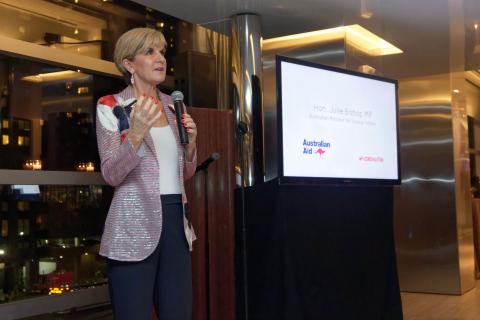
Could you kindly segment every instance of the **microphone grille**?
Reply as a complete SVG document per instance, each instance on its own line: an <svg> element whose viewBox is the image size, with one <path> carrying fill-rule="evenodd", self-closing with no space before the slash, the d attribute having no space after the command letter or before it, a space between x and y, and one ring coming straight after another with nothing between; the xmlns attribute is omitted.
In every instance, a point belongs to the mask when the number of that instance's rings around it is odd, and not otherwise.
<svg viewBox="0 0 480 320"><path fill-rule="evenodd" d="M216 152L214 152L213 154L212 152L211 158L216 161L217 160L220 158L220 154Z"/></svg>
<svg viewBox="0 0 480 320"><path fill-rule="evenodd" d="M183 101L184 97L183 93L180 91L174 91L173 93L172 91L171 97L173 100L174 101Z"/></svg>

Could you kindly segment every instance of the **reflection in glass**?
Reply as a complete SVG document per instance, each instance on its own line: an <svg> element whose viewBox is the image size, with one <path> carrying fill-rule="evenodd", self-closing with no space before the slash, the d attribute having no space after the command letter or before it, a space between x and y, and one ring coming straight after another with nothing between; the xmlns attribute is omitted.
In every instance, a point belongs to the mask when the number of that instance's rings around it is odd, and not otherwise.
<svg viewBox="0 0 480 320"><path fill-rule="evenodd" d="M0 186L0 224L1 228L0 247L0 303L45 294L57 294L82 288L106 284L105 260L97 254L104 220L112 194L112 188L105 186L39 186L40 193L38 198L32 199L14 191L12 186Z"/></svg>
<svg viewBox="0 0 480 320"><path fill-rule="evenodd" d="M0 88L4 87L5 98L0 110L2 142L0 146L0 152L6 156L0 158L0 169L52 170L77 171L79 164L85 164L85 171L91 172L99 169L94 120L95 116L96 101L104 94L119 91L124 85L121 79L109 78L65 69L41 63L25 60L21 60L0 55Z"/></svg>
<svg viewBox="0 0 480 320"><path fill-rule="evenodd" d="M167 52L167 61L172 61L176 39L176 25L179 20L131 1L116 1L84 0L80 1L64 0L32 0L28 1L8 0L1 0L0 5L0 21L2 21L2 28L0 28L0 36L24 41L65 51L77 55L87 56L92 58L112 61L115 42L122 33L134 27L145 26L159 29L163 32L170 48ZM171 74L170 68L166 73Z"/></svg>
<svg viewBox="0 0 480 320"><path fill-rule="evenodd" d="M26 160L23 166L24 169L33 170L41 170L42 168L42 161L40 160Z"/></svg>

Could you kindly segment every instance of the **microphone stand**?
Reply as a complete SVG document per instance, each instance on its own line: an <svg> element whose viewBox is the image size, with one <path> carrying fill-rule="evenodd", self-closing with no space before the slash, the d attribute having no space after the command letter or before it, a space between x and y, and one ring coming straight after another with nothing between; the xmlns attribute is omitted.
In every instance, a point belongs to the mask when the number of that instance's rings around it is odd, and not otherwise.
<svg viewBox="0 0 480 320"><path fill-rule="evenodd" d="M245 311L244 318L245 320L249 320L248 295L248 287L247 254L246 224L245 197L245 163L241 159L241 174L242 174L240 190L241 195L241 199L242 237L242 244L243 248L242 253L243 277L243 285L244 313ZM244 137L248 132L248 127L244 121L240 121L237 127L237 131L239 138L240 150L240 154L243 155L243 147Z"/></svg>

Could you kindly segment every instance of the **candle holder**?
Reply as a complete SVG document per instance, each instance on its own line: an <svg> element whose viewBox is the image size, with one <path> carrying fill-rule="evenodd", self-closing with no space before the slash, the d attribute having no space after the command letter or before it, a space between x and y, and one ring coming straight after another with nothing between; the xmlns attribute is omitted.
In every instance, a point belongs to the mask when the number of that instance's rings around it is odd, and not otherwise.
<svg viewBox="0 0 480 320"><path fill-rule="evenodd" d="M40 160L26 160L23 165L23 168L29 170L42 170L42 161Z"/></svg>

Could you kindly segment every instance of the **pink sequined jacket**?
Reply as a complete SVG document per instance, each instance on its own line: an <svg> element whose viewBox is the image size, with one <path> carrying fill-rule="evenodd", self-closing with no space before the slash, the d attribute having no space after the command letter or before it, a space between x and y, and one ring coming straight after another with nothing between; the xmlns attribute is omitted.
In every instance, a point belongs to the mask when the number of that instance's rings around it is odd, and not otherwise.
<svg viewBox="0 0 480 320"><path fill-rule="evenodd" d="M133 89L129 86L120 93L102 97L97 103L97 138L101 164L101 172L106 182L115 187L114 196L106 220L100 248L100 254L114 260L127 261L139 261L144 259L152 253L158 244L162 228L162 211L159 182L159 168L152 138L148 133L139 149L135 151L129 139L125 139L129 131L120 132L118 119L113 112L114 107L119 105L125 107L135 99ZM186 161L184 149L179 142L178 128L175 124L175 116L168 106L172 104L171 97L158 91L170 126L173 131L177 141L182 195L183 202L187 203L183 181L193 176L196 166L196 154L192 162ZM192 250L191 244L196 237L184 216L185 235Z"/></svg>

